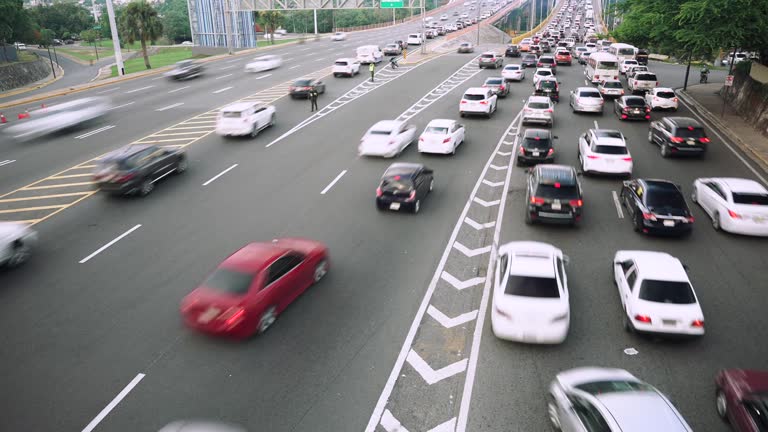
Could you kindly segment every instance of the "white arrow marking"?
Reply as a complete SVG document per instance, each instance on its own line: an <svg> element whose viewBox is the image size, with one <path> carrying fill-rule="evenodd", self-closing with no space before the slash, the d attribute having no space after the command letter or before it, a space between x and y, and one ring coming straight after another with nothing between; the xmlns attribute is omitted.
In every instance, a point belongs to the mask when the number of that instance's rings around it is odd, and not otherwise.
<svg viewBox="0 0 768 432"><path fill-rule="evenodd" d="M457 241L452 245L455 249L461 252L468 257L472 257L486 253L487 253L491 250L491 246L487 246L476 249L470 249L460 243Z"/></svg>
<svg viewBox="0 0 768 432"><path fill-rule="evenodd" d="M479 223L475 221L468 217L464 218L464 222L472 227L477 230L494 227L496 223L495 221L490 222L482 224Z"/></svg>
<svg viewBox="0 0 768 432"><path fill-rule="evenodd" d="M450 420L439 425L434 428L431 429L427 432L453 432L455 431L456 423L456 419L455 417Z"/></svg>
<svg viewBox="0 0 768 432"><path fill-rule="evenodd" d="M429 385L433 384L457 374L465 371L467 365L468 359L461 360L438 370L435 370L428 364L412 349L411 350L406 359L406 360L421 376Z"/></svg>
<svg viewBox="0 0 768 432"><path fill-rule="evenodd" d="M402 426L402 425L392 414L387 408L383 414L380 421L381 426L388 432L408 432L408 430Z"/></svg>
<svg viewBox="0 0 768 432"><path fill-rule="evenodd" d="M500 202L500 200L496 200L488 202L476 197L472 200L475 202L482 205L482 206L487 207L498 205Z"/></svg>
<svg viewBox="0 0 768 432"><path fill-rule="evenodd" d="M486 279L482 277L477 277L470 279L466 281L461 281L456 278L444 270L441 275L441 279L452 285L455 289L462 290L482 284Z"/></svg>
<svg viewBox="0 0 768 432"><path fill-rule="evenodd" d="M431 304L428 308L427 313L434 319L440 323L443 327L448 328L452 328L466 323L476 319L478 313L477 309L471 312L465 313L451 319L433 306Z"/></svg>
<svg viewBox="0 0 768 432"><path fill-rule="evenodd" d="M624 353L631 356L636 355L640 352L635 349L636 348L631 347L623 350Z"/></svg>
<svg viewBox="0 0 768 432"><path fill-rule="evenodd" d="M510 156L511 154L511 152L503 152L499 151L498 153L497 151L497 155L504 156Z"/></svg>
<svg viewBox="0 0 768 432"><path fill-rule="evenodd" d="M488 166L493 169L498 171L502 170L506 170L507 167L505 166L497 166L492 164Z"/></svg>
<svg viewBox="0 0 768 432"><path fill-rule="evenodd" d="M484 179L482 182L484 184L492 187L496 187L504 185L504 182L491 182L489 181Z"/></svg>

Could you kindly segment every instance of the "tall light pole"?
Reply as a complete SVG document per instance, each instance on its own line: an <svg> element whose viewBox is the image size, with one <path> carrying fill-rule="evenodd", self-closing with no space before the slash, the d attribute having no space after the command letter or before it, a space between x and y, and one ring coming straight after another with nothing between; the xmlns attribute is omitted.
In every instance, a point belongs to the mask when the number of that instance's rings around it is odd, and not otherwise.
<svg viewBox="0 0 768 432"><path fill-rule="evenodd" d="M233 15L232 11L229 4L229 0L223 0L223 1L225 32L226 43L228 54L232 55L234 52L233 48L232 33L231 25L232 25L231 19ZM274 29L272 29L273 34L268 36L272 39L274 38Z"/></svg>
<svg viewBox="0 0 768 432"><path fill-rule="evenodd" d="M482 2L485 0L481 0L476 4L478 4L477 9L477 24L476 22L477 28L477 40L476 45L480 45L480 30L481 22L480 18L481 14Z"/></svg>
<svg viewBox="0 0 768 432"><path fill-rule="evenodd" d="M420 0L421 4L421 34L424 39L422 40L421 47L421 52L422 54L426 54L426 38L424 30L425 24L425 20L426 8L425 1L427 0Z"/></svg>
<svg viewBox="0 0 768 432"><path fill-rule="evenodd" d="M106 0L106 3L109 21L110 28L111 32L116 63L118 74L120 76L124 76L125 72L123 60L121 52L119 39L115 17L114 8L111 0Z"/></svg>

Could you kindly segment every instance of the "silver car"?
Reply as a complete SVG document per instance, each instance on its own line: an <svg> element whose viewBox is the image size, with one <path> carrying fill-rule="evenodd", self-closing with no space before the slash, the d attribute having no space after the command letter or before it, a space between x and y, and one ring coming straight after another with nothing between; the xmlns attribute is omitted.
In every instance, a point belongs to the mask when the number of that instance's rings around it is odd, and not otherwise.
<svg viewBox="0 0 768 432"><path fill-rule="evenodd" d="M549 419L555 429L563 432L612 431L622 431L639 430L673 432L693 432L682 416L670 401L654 387L640 380L625 370L593 367L583 367L569 370L559 373L550 386L547 408Z"/></svg>
<svg viewBox="0 0 768 432"><path fill-rule="evenodd" d="M31 112L29 118L13 126L7 128L4 132L19 141L29 140L56 132L69 129L106 116L111 106L110 99L103 97L86 97L39 109Z"/></svg>
<svg viewBox="0 0 768 432"><path fill-rule="evenodd" d="M37 245L37 233L26 224L14 222L0 222L0 266L13 267L20 265L28 260L31 255L32 249Z"/></svg>
<svg viewBox="0 0 768 432"><path fill-rule="evenodd" d="M570 94L569 104L574 112L596 112L601 114L603 113L604 101L599 91L592 87L580 87L571 91Z"/></svg>
<svg viewBox="0 0 768 432"><path fill-rule="evenodd" d="M523 111L522 123L524 125L528 123L540 123L554 127L554 105L550 98L546 96L530 96L525 104Z"/></svg>

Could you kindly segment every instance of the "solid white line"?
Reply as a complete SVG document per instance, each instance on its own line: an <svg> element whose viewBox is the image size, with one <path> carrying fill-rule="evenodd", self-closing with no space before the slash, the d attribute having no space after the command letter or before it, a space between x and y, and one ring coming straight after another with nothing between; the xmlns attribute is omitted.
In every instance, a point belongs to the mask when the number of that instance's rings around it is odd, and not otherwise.
<svg viewBox="0 0 768 432"><path fill-rule="evenodd" d="M121 105L109 108L108 110L113 110L121 108L134 104L134 101L133 101Z"/></svg>
<svg viewBox="0 0 768 432"><path fill-rule="evenodd" d="M83 139L99 133L113 128L116 127L113 125L110 125L103 127L86 133L75 137L77 139Z"/></svg>
<svg viewBox="0 0 768 432"><path fill-rule="evenodd" d="M288 70L293 69L300 67L302 65L295 65L297 66L293 66L289 68L290 69Z"/></svg>
<svg viewBox="0 0 768 432"><path fill-rule="evenodd" d="M231 170L238 166L238 164L233 164L233 165L223 171L215 176L204 183L201 185L205 186L209 185L211 183Z"/></svg>
<svg viewBox="0 0 768 432"><path fill-rule="evenodd" d="M257 80L269 77L270 76L272 76L272 74L264 74L266 75L262 75L255 78L253 79Z"/></svg>
<svg viewBox="0 0 768 432"><path fill-rule="evenodd" d="M179 102L165 107L154 110L159 112L174 108L180 106L184 104L183 102Z"/></svg>
<svg viewBox="0 0 768 432"><path fill-rule="evenodd" d="M2 160L4 161L0 161L0 166L2 166L7 165L16 161L17 160Z"/></svg>
<svg viewBox="0 0 768 432"><path fill-rule="evenodd" d="M80 264L84 264L94 257L108 248L117 242L133 232L142 226L141 224L137 224L132 228L127 231L111 241L83 259L79 261Z"/></svg>
<svg viewBox="0 0 768 432"><path fill-rule="evenodd" d="M234 74L225 74L227 75L223 75L215 78L215 80L217 80L232 76Z"/></svg>
<svg viewBox="0 0 768 432"><path fill-rule="evenodd" d="M174 90L172 90L166 93L170 94L183 90L190 87L191 86L185 86Z"/></svg>
<svg viewBox="0 0 768 432"><path fill-rule="evenodd" d="M151 81L153 81L163 79L166 77L164 76L161 75L161 76L154 78L151 79Z"/></svg>
<svg viewBox="0 0 768 432"><path fill-rule="evenodd" d="M623 212L621 206L618 195L617 195L616 191L611 191L616 210L619 218L622 219L624 218Z"/></svg>
<svg viewBox="0 0 768 432"><path fill-rule="evenodd" d="M230 69L234 67L236 67L236 65L230 65L232 66L227 66L217 69L221 71Z"/></svg>
<svg viewBox="0 0 768 432"><path fill-rule="evenodd" d="M115 91L121 88L122 87L115 87L115 88L104 90L97 92L97 94L101 94L108 93L114 91Z"/></svg>
<svg viewBox="0 0 768 432"><path fill-rule="evenodd" d="M585 79L584 81L585 85L589 85L589 82Z"/></svg>
<svg viewBox="0 0 768 432"><path fill-rule="evenodd" d="M211 93L216 94L217 94L228 90L234 88L230 86L231 87L226 87L222 89L217 90Z"/></svg>
<svg viewBox="0 0 768 432"><path fill-rule="evenodd" d="M132 90L124 92L126 93L124 94L129 94L144 90L155 87L154 85L150 85L152 86L148 86Z"/></svg>
<svg viewBox="0 0 768 432"><path fill-rule="evenodd" d="M145 374L139 373L95 418L81 431L84 432L92 432L96 427L122 400L145 376Z"/></svg>
<svg viewBox="0 0 768 432"><path fill-rule="evenodd" d="M326 194L341 178L343 176L347 173L347 170L343 170L337 175L335 179L324 188L321 192L322 195Z"/></svg>
<svg viewBox="0 0 768 432"><path fill-rule="evenodd" d="M595 129L599 129L599 126L597 121L595 119L594 122Z"/></svg>

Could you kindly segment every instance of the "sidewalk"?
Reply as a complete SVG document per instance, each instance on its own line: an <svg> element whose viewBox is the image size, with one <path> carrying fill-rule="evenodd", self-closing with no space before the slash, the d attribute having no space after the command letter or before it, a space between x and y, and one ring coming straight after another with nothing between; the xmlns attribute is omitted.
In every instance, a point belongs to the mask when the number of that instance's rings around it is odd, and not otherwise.
<svg viewBox="0 0 768 432"><path fill-rule="evenodd" d="M737 146L766 173L768 173L768 139L742 118L731 106L726 104L724 114L721 118L723 106L723 99L718 92L724 87L722 83L710 83L706 84L689 85L687 91L678 90L678 94L683 101L692 107L694 111L698 113L720 131Z"/></svg>

